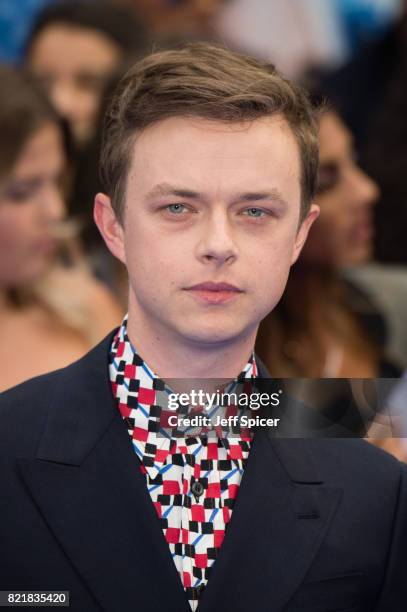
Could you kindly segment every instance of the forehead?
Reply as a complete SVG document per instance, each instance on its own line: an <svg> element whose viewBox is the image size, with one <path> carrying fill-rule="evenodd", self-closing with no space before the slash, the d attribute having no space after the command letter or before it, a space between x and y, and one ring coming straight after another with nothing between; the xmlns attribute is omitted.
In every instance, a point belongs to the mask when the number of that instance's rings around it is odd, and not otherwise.
<svg viewBox="0 0 407 612"><path fill-rule="evenodd" d="M58 68L60 72L67 68L79 70L109 67L120 60L121 54L119 47L105 34L88 28L61 23L53 23L42 30L34 42L30 54L30 60L34 67L43 68Z"/></svg>
<svg viewBox="0 0 407 612"><path fill-rule="evenodd" d="M58 127L50 122L40 127L27 141L21 152L13 171L13 175L24 178L24 176L33 175L44 171L57 172L61 169L64 159L64 155L62 141L62 136Z"/></svg>
<svg viewBox="0 0 407 612"><path fill-rule="evenodd" d="M351 151L353 142L352 137L345 125L336 113L332 112L327 112L322 117L320 122L319 139L320 157L321 161L328 160L334 160L341 157Z"/></svg>
<svg viewBox="0 0 407 612"><path fill-rule="evenodd" d="M175 179L185 187L208 193L221 191L227 193L229 189L245 189L263 187L278 187L287 191L286 196L300 199L300 158L297 142L287 122L280 116L274 116L243 123L227 123L197 118L183 117L175 117L163 120L148 127L136 137L128 177L128 189L134 187L138 189L149 188L156 182L168 182L173 183Z"/></svg>

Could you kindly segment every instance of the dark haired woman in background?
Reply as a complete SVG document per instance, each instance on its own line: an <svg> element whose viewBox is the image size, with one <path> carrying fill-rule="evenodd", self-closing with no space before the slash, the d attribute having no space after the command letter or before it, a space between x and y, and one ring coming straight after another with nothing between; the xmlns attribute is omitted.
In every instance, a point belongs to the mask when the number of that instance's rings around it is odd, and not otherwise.
<svg viewBox="0 0 407 612"><path fill-rule="evenodd" d="M147 36L144 28L135 16L135 12L104 2L87 2L83 0L65 0L50 5L41 12L33 28L26 46L26 61L28 66L44 85L53 104L61 116L68 121L76 143L80 146L92 136L101 98L106 82L127 56L137 57L148 50Z"/></svg>
<svg viewBox="0 0 407 612"><path fill-rule="evenodd" d="M376 184L357 166L354 158L351 135L335 112L329 111L322 115L319 134L320 152L319 186L315 201L320 207L320 216L311 230L300 259L291 271L287 286L279 305L261 322L256 350L274 377L315 378L360 378L399 377L403 371L385 354L386 326L382 316L368 295L344 279L340 273L344 266L364 263L371 258L373 243L373 206L379 194ZM302 389L303 394L308 394L308 404L323 411L332 422L337 422L346 427L351 435L374 436L368 440L407 462L407 453L400 439L386 433L377 434L377 423L366 432L366 422L361 417L365 407L358 400L358 391L351 381L338 381L330 385L330 391L310 380ZM378 406L380 411L387 406Z"/></svg>
<svg viewBox="0 0 407 612"><path fill-rule="evenodd" d="M78 358L120 321L121 312L116 303L102 285L93 279L82 258L72 233L72 228L65 220L65 211L61 193L65 161L63 133L58 117L35 85L26 77L14 69L2 66L0 70L2 89L0 96L0 335L0 391L33 376L61 367Z"/></svg>
<svg viewBox="0 0 407 612"><path fill-rule="evenodd" d="M318 194L315 201L321 208L320 216L311 231L299 261L292 269L286 290L279 305L262 323L257 344L258 353L274 376L364 378L400 375L400 370L387 360L384 352L385 328L382 317L364 293L340 278L340 270L343 266L364 263L371 257L373 232L373 206L378 196L378 190L374 182L361 171L354 159L351 135L335 112L329 111L322 115L320 127L320 165Z"/></svg>

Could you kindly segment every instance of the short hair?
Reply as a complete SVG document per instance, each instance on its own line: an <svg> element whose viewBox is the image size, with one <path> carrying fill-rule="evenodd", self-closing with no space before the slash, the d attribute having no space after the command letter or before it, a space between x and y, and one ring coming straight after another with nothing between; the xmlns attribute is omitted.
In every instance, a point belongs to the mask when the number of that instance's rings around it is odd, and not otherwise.
<svg viewBox="0 0 407 612"><path fill-rule="evenodd" d="M97 31L103 34L119 46L125 55L139 56L146 53L150 44L145 26L135 12L123 7L113 5L105 0L96 2L89 2L89 0L59 0L45 8L40 12L28 37L25 48L25 55L28 56L35 41L46 28L55 25L60 24Z"/></svg>
<svg viewBox="0 0 407 612"><path fill-rule="evenodd" d="M283 77L272 64L208 43L189 43L180 48L153 53L135 64L120 81L106 113L103 132L100 165L100 175L103 187L111 199L113 208L119 221L123 222L125 188L135 137L145 128L163 119L176 116L195 117L232 123L251 121L264 117L279 115L283 116L292 130L299 147L301 170L301 198L300 221L306 216L315 193L318 165L317 111L311 103L305 90Z"/></svg>

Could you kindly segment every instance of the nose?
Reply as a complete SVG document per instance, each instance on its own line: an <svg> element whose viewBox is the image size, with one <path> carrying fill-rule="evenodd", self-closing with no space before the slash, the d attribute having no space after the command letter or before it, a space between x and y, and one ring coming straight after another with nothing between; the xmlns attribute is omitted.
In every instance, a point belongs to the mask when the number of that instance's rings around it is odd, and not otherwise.
<svg viewBox="0 0 407 612"><path fill-rule="evenodd" d="M352 192L354 201L358 206L369 207L376 202L380 194L379 187L362 169L355 165L354 165L351 171L351 185L350 185Z"/></svg>
<svg viewBox="0 0 407 612"><path fill-rule="evenodd" d="M64 79L66 80L57 80L52 86L50 94L51 100L55 107L62 116L70 122L74 121L77 107L77 99L74 85L70 80Z"/></svg>
<svg viewBox="0 0 407 612"><path fill-rule="evenodd" d="M238 251L233 236L233 231L225 211L213 213L200 228L201 232L197 246L196 255L201 262L206 264L212 263L218 266L225 264L231 264L236 260Z"/></svg>
<svg viewBox="0 0 407 612"><path fill-rule="evenodd" d="M52 181L45 185L41 191L40 197L41 209L41 216L44 222L51 224L59 221L63 219L65 215L65 205L59 187Z"/></svg>

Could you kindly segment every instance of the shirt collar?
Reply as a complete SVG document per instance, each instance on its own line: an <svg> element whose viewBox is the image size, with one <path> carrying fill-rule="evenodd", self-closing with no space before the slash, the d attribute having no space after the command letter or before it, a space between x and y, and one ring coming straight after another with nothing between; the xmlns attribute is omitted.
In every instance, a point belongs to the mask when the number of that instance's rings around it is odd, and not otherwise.
<svg viewBox="0 0 407 612"><path fill-rule="evenodd" d="M114 395L118 402L118 407L125 422L135 450L145 468L153 479L157 475L165 462L169 453L174 451L176 445L181 452L190 452L192 448L187 449L185 439L173 438L163 429L158 426L162 410L166 408L166 398L172 391L160 377L159 378L138 353L128 337L127 330L128 315L127 314L113 340L109 356L109 373ZM235 380L239 382L257 377L257 365L253 351L248 362Z"/></svg>

